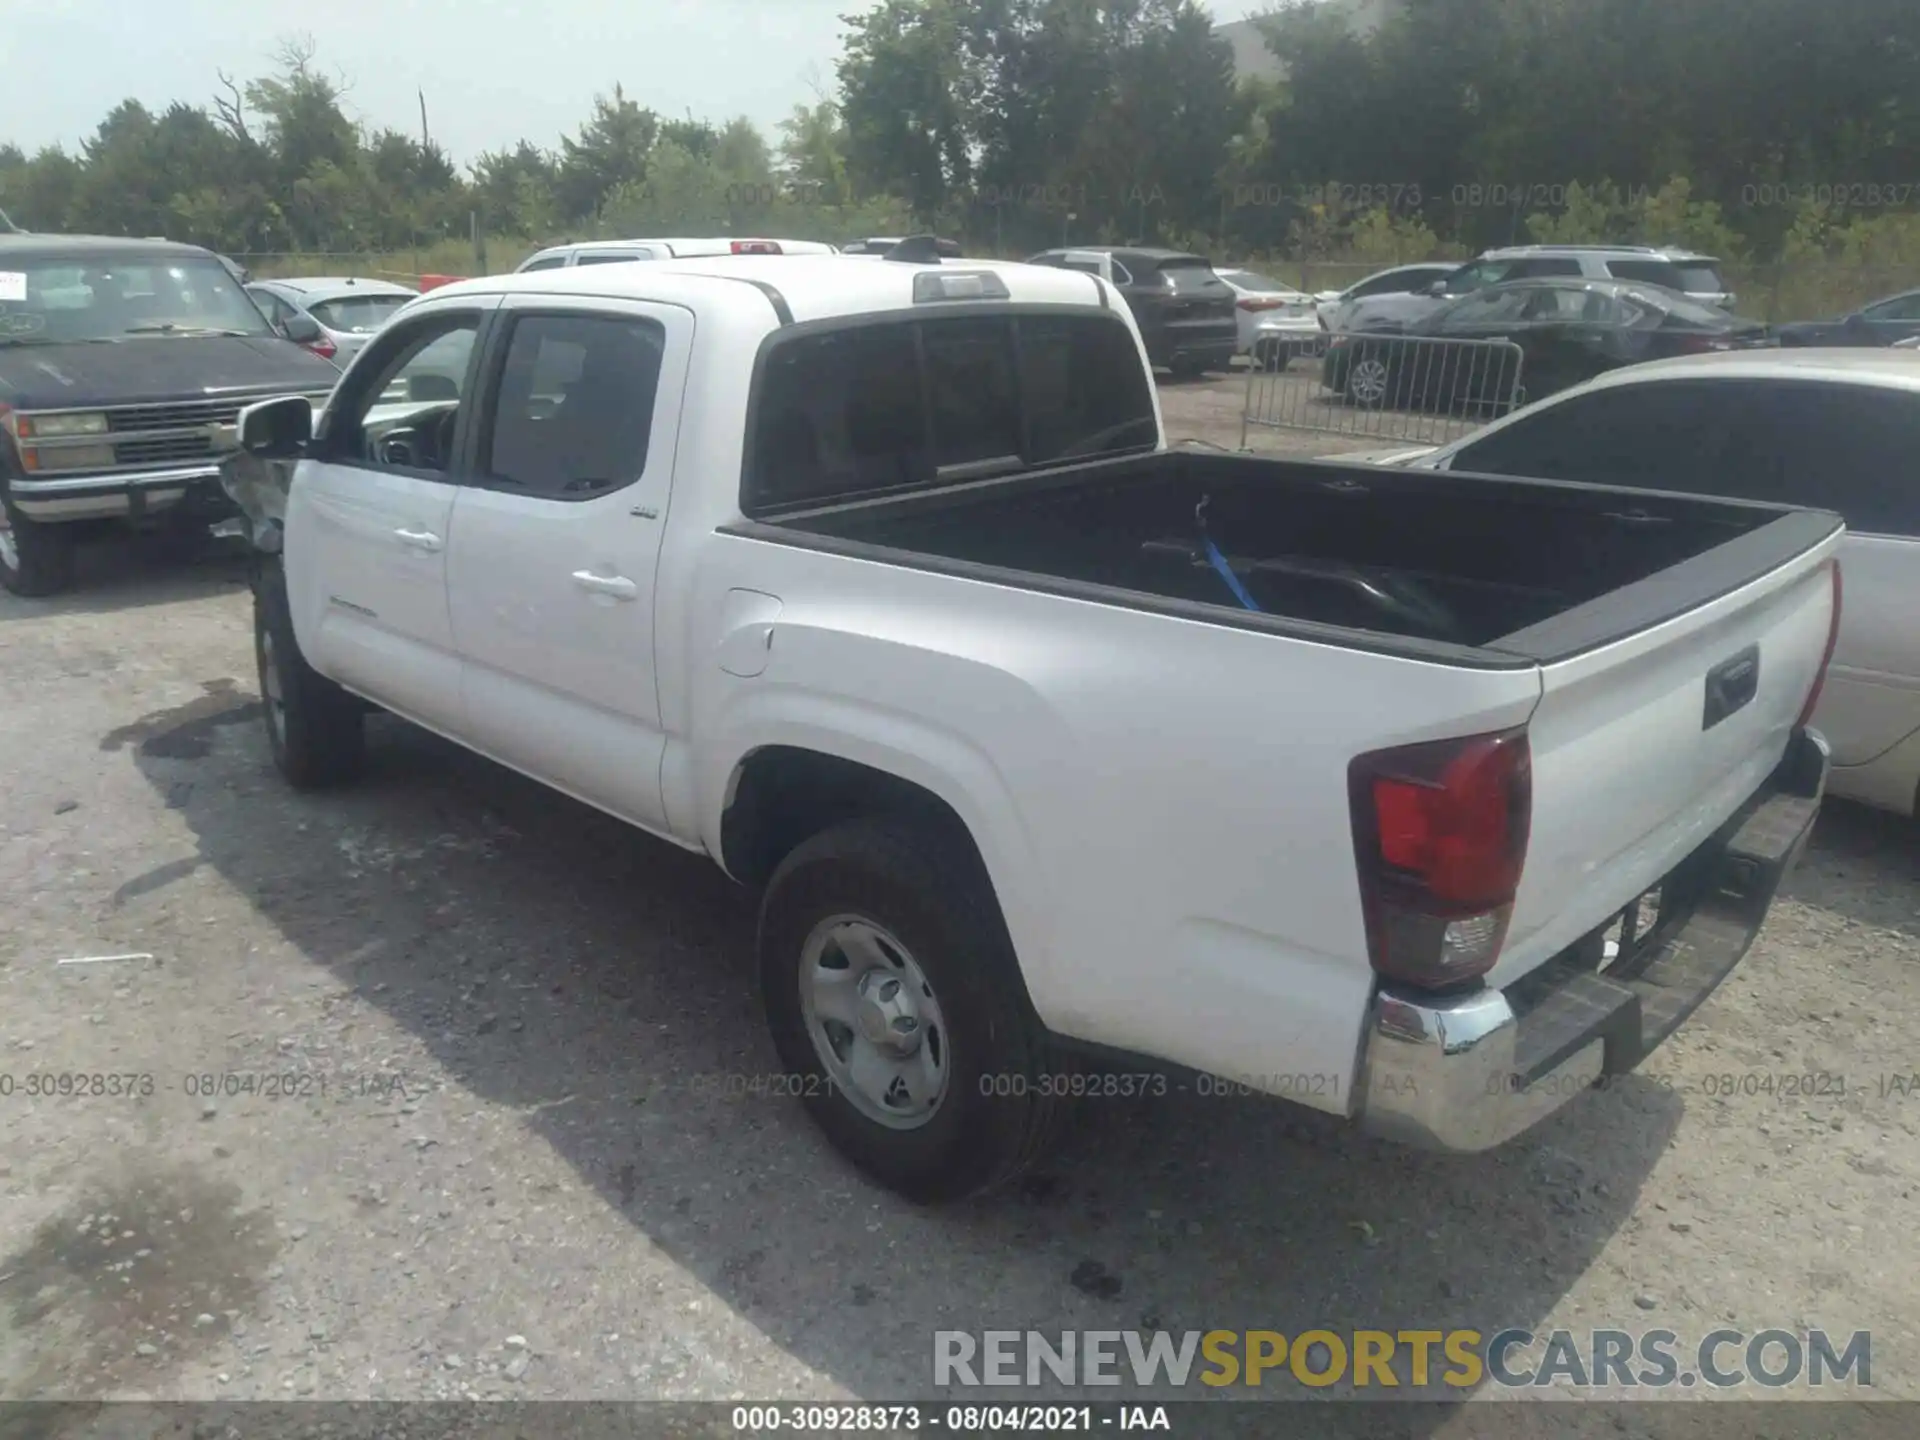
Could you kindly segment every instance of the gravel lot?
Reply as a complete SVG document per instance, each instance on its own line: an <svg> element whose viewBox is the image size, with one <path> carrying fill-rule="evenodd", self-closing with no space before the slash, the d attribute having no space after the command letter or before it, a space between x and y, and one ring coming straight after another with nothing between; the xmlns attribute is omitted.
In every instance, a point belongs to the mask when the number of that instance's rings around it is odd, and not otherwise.
<svg viewBox="0 0 1920 1440"><path fill-rule="evenodd" d="M296 798L271 773L258 713L247 590L231 556L181 564L122 545L90 553L78 592L53 603L0 598L1 1072L14 1078L0 1105L0 1396L101 1398L928 1398L935 1328L1576 1327L1872 1330L1878 1393L1920 1399L1920 1252L1910 1239L1920 1173L1920 1095L1888 1081L1920 1070L1920 839L1913 825L1834 803L1754 954L1643 1075L1579 1103L1493 1157L1447 1161L1369 1143L1274 1102L1169 1097L1092 1105L1058 1161L1013 1192L948 1212L921 1213L870 1188L835 1159L789 1100L727 1093L715 1077L772 1071L749 972L753 906L713 868L392 720L374 724L372 774L350 793ZM1173 436L1238 445L1238 380L1169 387ZM1713 1095L1716 1075L1843 1074L1844 1096ZM30 1096L30 1075L152 1075L152 1095ZM152 957L60 966L60 959L132 953ZM1269 436L1309 454L1341 445Z"/></svg>

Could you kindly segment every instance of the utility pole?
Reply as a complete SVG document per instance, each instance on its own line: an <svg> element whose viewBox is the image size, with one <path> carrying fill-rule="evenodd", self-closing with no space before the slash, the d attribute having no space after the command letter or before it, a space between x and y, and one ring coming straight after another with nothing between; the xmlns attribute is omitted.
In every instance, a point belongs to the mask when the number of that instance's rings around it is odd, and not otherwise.
<svg viewBox="0 0 1920 1440"><path fill-rule="evenodd" d="M419 104L422 130L421 135L423 152L430 152L432 148L428 126L427 110L423 87L418 92Z"/></svg>

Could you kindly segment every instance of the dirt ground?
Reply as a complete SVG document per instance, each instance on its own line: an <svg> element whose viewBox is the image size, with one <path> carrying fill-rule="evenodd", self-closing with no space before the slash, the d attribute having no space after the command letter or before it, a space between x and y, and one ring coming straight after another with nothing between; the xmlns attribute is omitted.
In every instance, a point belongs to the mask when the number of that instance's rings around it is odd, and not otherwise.
<svg viewBox="0 0 1920 1440"><path fill-rule="evenodd" d="M271 772L258 710L247 591L231 557L182 564L120 544L89 553L79 590L54 602L0 604L0 1396L102 1398L929 1398L934 1329L1595 1327L1872 1330L1875 1391L1920 1399L1919 1087L1892 1083L1920 1069L1920 831L1836 801L1753 954L1641 1076L1576 1102L1518 1144L1480 1159L1429 1158L1372 1143L1275 1102L1173 1096L1091 1105L1058 1159L1014 1191L946 1212L920 1212L869 1187L830 1153L789 1099L728 1093L716 1077L775 1069L749 975L752 905L713 868L394 721L376 722L366 782L327 798L294 797ZM1238 444L1237 381L1169 388L1174 436ZM1785 1098L1715 1077L1843 1075L1845 1093ZM60 1074L83 1094L35 1094Z"/></svg>

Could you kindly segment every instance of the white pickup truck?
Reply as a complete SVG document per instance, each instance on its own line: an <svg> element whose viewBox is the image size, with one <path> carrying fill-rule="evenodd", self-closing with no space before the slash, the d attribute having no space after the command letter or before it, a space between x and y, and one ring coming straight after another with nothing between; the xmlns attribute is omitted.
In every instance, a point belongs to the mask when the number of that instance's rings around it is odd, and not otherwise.
<svg viewBox="0 0 1920 1440"><path fill-rule="evenodd" d="M317 423L300 398L250 407L228 486L256 521L256 644L273 758L295 787L341 783L360 767L366 709L388 710L717 863L760 896L759 967L778 1057L830 1140L872 1176L916 1200L947 1200L1008 1177L1036 1157L1074 1096L1164 1093L1170 1077L1223 1077L1424 1146L1476 1152L1507 1140L1602 1077L1632 1068L1703 1001L1746 951L1818 813L1827 747L1805 724L1834 641L1840 520L1824 512L1522 479L1403 472L1167 449L1144 349L1122 298L1097 275L1026 266L896 256L747 257L559 270L454 283L410 303L351 365Z"/></svg>

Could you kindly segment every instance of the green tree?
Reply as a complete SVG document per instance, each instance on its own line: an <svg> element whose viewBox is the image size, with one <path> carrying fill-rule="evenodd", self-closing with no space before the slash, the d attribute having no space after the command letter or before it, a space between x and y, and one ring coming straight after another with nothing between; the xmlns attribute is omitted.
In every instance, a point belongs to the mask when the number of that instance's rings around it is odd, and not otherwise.
<svg viewBox="0 0 1920 1440"><path fill-rule="evenodd" d="M629 99L617 83L611 97L596 96L593 115L574 137L563 138L554 194L563 216L579 220L597 215L615 188L642 186L647 179L649 158L659 136L660 122L654 112Z"/></svg>

